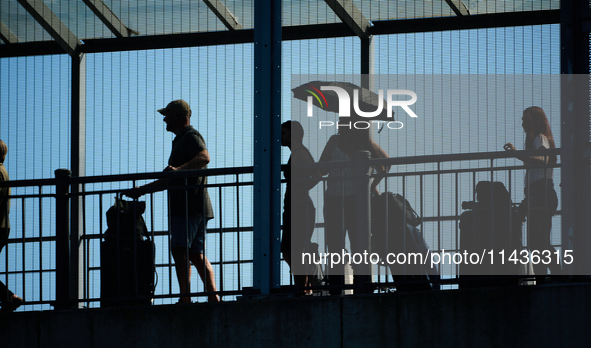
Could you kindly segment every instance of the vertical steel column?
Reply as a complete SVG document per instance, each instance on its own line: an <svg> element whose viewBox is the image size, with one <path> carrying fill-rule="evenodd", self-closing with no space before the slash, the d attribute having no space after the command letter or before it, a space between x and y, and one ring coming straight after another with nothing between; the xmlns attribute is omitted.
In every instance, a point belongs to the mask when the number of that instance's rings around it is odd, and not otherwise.
<svg viewBox="0 0 591 348"><path fill-rule="evenodd" d="M57 180L56 185L56 290L56 302L55 309L68 309L70 305L70 221L69 217L70 213L69 192L71 173L69 169L59 169L55 171L55 176Z"/></svg>
<svg viewBox="0 0 591 348"><path fill-rule="evenodd" d="M370 151L359 151L354 154L357 167L357 181L356 186L358 190L357 213L357 245L361 253L366 251L371 255L371 214L370 169L366 162L372 157ZM361 43L361 55L360 59L362 79L361 80L361 87L373 90L374 86L374 76L375 50L373 42L373 38L371 35L367 37L360 37ZM358 266L354 271L357 279L355 283L355 292L360 293L372 293L371 286L366 283L359 284L360 279L364 282L372 282L372 269L371 264L363 264ZM364 275L361 278L358 274Z"/></svg>
<svg viewBox="0 0 591 348"><path fill-rule="evenodd" d="M85 176L85 131L86 127L85 116L86 70L84 53L79 55L74 54L72 57L72 73L71 88L72 92L71 107L71 164L72 176L75 178ZM84 286L83 281L83 249L80 236L83 229L82 205L83 203L82 197L78 195L81 189L80 184L73 184L71 188L72 195L71 204L70 260L71 264L70 269L70 290L71 300L75 301L83 297Z"/></svg>
<svg viewBox="0 0 591 348"><path fill-rule="evenodd" d="M589 96L591 90L588 76L589 72L590 40L589 1L561 0L561 73L563 74L561 84L561 119L562 123L561 134L561 177L562 239L563 250L573 250L575 265L562 264L567 274L576 275L586 274L591 268L591 236L589 232L591 228L590 214L591 210L591 185L590 157L591 149L589 135L590 123Z"/></svg>
<svg viewBox="0 0 591 348"><path fill-rule="evenodd" d="M369 36L368 38L361 38L361 55L360 59L361 69L361 74L373 74L375 69L375 46L373 42L373 37Z"/></svg>
<svg viewBox="0 0 591 348"><path fill-rule="evenodd" d="M371 172L368 161L372 158L370 151L356 151L354 155L355 171L356 181L355 185L356 189L356 197L357 201L356 205L357 213L357 233L356 240L357 250L351 250L355 253L363 253L367 252L367 256L371 254L371 243L370 239L371 235L370 187L370 178ZM370 276L372 272L371 264L363 262L355 267L354 272L355 276L360 275Z"/></svg>
<svg viewBox="0 0 591 348"><path fill-rule="evenodd" d="M373 90L374 85L373 76L375 68L375 46L373 43L373 37L369 36L368 38L361 38L361 45L360 70L362 75L361 82L361 87Z"/></svg>
<svg viewBox="0 0 591 348"><path fill-rule="evenodd" d="M281 56L281 0L255 0L254 43L254 192L254 253L253 288L259 290L261 294L269 294L273 288L279 288L280 250L279 236L280 228L280 184L281 176L280 153L281 149L280 140L280 129L281 119L280 108Z"/></svg>

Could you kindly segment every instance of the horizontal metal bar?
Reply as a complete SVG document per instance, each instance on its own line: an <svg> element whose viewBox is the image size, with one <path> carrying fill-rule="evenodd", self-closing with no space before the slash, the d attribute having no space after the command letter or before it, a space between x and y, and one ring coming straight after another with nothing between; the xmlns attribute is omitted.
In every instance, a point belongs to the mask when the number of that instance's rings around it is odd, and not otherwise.
<svg viewBox="0 0 591 348"><path fill-rule="evenodd" d="M560 10L542 10L538 11L531 11L511 12L488 14L484 14L464 16L401 20L377 21L372 22L374 25L371 31L371 35L381 35L406 33L438 32L443 31L476 29L526 26L552 24L556 24L560 23Z"/></svg>
<svg viewBox="0 0 591 348"><path fill-rule="evenodd" d="M207 233L215 234L218 233L225 233L248 232L253 232L253 227L251 226L249 227L240 227L234 228L230 227L224 228L207 228ZM104 238L104 236L101 232L101 234L86 234L79 237L83 240L90 240ZM167 236L169 231L155 231L149 233L155 236ZM38 241L37 238L30 238L31 240L30 242ZM50 237L43 237L44 241ZM53 241L56 237L51 237ZM17 239L22 241L22 239Z"/></svg>
<svg viewBox="0 0 591 348"><path fill-rule="evenodd" d="M387 177L405 177L409 176L430 175L450 174L461 173L482 172L514 170L523 170L533 168L556 168L560 167L560 164L551 165L539 166L535 165L519 166L492 167L458 169L440 170L416 171L411 172L395 173L389 173L381 175ZM372 174L372 176L377 176L376 174ZM324 177L323 180L327 180Z"/></svg>
<svg viewBox="0 0 591 348"><path fill-rule="evenodd" d="M51 186L55 186L57 181L53 178L51 179L34 179L20 180L0 181L0 187L28 187Z"/></svg>
<svg viewBox="0 0 591 348"><path fill-rule="evenodd" d="M28 237L24 238L24 243L31 243L48 242L52 242L56 241L56 236L44 236L42 237ZM23 238L21 236L20 238L16 238L8 239L8 243L11 244L19 244L23 242Z"/></svg>
<svg viewBox="0 0 591 348"><path fill-rule="evenodd" d="M407 33L436 32L455 30L554 24L560 23L560 10L540 10L463 16L376 21L372 21L373 26L369 30L369 35L385 35ZM83 53L96 53L159 49L254 43L254 29L245 29L240 30L197 33L191 33L100 39L85 39L79 50ZM286 26L282 28L282 41L319 39L341 37L351 37L355 35L346 24L342 23L295 26ZM54 41L37 42L6 44L0 46L0 57L12 57L41 55L64 54L63 49Z"/></svg>
<svg viewBox="0 0 591 348"><path fill-rule="evenodd" d="M71 183L75 184L82 184L99 183L121 181L147 180L165 178L182 178L191 176L215 176L253 174L253 167L234 167L232 168L213 168L193 170L171 171L162 172L142 173L125 174L115 175L90 176L80 177L72 177Z"/></svg>
<svg viewBox="0 0 591 348"><path fill-rule="evenodd" d="M518 156L541 156L560 155L561 151L557 149L507 151L468 153L433 155L398 157L368 160L373 165L391 165L432 163L458 161L479 160L505 158L510 158ZM71 184L83 184L100 183L122 181L131 181L146 180L164 178L182 178L192 176L214 176L242 174L253 174L253 167L238 167L234 168L218 168L194 170L129 174L94 176L80 177L72 177ZM32 180L17 180L0 182L0 187L50 186L56 184L56 179L34 179ZM313 165L321 167L324 166L328 167L341 166L345 167L351 165L345 162L340 163L318 163ZM226 185L225 184L212 184L207 186ZM106 192L121 192L115 190ZM282 166L283 171L286 167ZM235 183L226 183L230 185Z"/></svg>
<svg viewBox="0 0 591 348"><path fill-rule="evenodd" d="M490 159L511 158L518 156L541 156L560 155L561 152L559 148L554 149L529 150L509 151L484 152L474 153L467 153L451 154L433 155L417 156L401 157L381 159L374 159L370 160L372 165L384 165L389 164L393 165L408 164L436 163L456 161L465 161Z"/></svg>
<svg viewBox="0 0 591 348"><path fill-rule="evenodd" d="M164 49L190 47L199 47L220 45L254 43L254 29L247 29L245 30L239 30L212 32L175 34L146 36L139 36L120 38L96 39L91 39L85 40L81 50L85 53L94 53L117 52L143 50Z"/></svg>
<svg viewBox="0 0 591 348"><path fill-rule="evenodd" d="M48 273L55 273L56 271L56 269L43 269L41 270L24 270L12 271L8 271L0 272L0 274L12 275L17 274L30 274L35 273L33 274Z"/></svg>

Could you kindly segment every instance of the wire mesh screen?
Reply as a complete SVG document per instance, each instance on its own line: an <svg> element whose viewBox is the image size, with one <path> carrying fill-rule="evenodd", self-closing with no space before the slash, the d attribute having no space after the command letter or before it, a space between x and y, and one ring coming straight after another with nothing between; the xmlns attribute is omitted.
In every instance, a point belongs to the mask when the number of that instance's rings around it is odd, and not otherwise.
<svg viewBox="0 0 591 348"><path fill-rule="evenodd" d="M253 236L252 173L238 168L254 166L254 44L251 33L255 25L254 1L78 1L72 0L38 1L2 0L0 6L0 138L9 146L5 165L12 180L54 179L56 168L70 168L80 155L80 175L97 179L81 187L81 252L82 306L97 306L100 295L100 241L106 229L106 213L118 191L151 181L118 179L100 180L95 177L160 172L167 167L174 137L157 111L178 98L188 102L192 110L191 124L203 135L211 158L209 169L234 169L232 174L211 175L209 185L215 218L210 221L206 244L220 291L239 292L252 285ZM507 18L547 16L559 11L559 0L527 1L393 1L281 1L284 40L278 43L281 47L281 116L283 121L305 117L305 102L293 98L293 76L360 75L420 77L434 76L434 84L441 76L515 76L515 83L503 101L486 104L501 94L494 88L479 87L483 97L470 102L476 112L460 117L451 113L466 100L460 92L447 99L434 100L432 110L397 131L372 131L372 138L393 158L498 152L507 141L524 150L525 138L521 120L524 108L535 104L546 110L559 149L561 125L558 100L552 95L555 86L542 86L540 95L533 97L528 92L540 81L560 72L560 19L548 23L521 25ZM55 299L55 220L54 183L37 182L12 189L11 234L0 261L0 279L29 303L28 309L47 309ZM428 244L439 249L458 248L458 220L462 201L475 198L463 191L491 173L458 174L462 171L490 165L487 159L476 164L427 162L397 164L377 189L405 194L422 217ZM155 233L158 282L155 303L173 303L179 291L170 253L167 196L163 191L145 197L148 207L144 215L149 231ZM522 198L524 169L504 171L494 176L511 188L511 199L518 203ZM317 205L313 240L324 247L322 232L325 223L322 204ZM303 141L318 162L324 145L309 136ZM463 20L470 16L507 21L505 27L488 21L491 27ZM289 265L281 261L281 285L294 284ZM556 216L551 237L553 246L560 245L560 216ZM326 184L322 180L312 192L322 203ZM515 158L496 160L499 167L521 164ZM204 289L195 271L191 280L197 293ZM389 271L379 268L374 279L384 281ZM284 165L292 153L283 146L281 160ZM79 118L80 129L72 129L73 117ZM560 168L555 169L555 183L560 181ZM446 23L447 30L436 29L437 23ZM407 26L416 27L418 32L408 32ZM326 134L338 134L336 128Z"/></svg>

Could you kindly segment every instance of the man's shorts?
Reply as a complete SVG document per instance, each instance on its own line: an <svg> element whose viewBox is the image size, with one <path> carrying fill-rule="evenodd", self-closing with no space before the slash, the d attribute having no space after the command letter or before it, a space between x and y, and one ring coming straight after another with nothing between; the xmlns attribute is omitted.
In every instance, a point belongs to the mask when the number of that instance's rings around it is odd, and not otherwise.
<svg viewBox="0 0 591 348"><path fill-rule="evenodd" d="M180 216L171 216L170 226L171 232L171 248L183 248L190 247L190 253L204 254L205 235L207 220L200 217L188 216L190 217Z"/></svg>

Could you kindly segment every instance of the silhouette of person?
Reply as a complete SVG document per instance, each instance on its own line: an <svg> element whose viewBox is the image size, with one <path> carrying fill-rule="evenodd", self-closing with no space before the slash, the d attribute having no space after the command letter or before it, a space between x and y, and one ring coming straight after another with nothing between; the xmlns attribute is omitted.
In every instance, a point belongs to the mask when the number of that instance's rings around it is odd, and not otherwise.
<svg viewBox="0 0 591 348"><path fill-rule="evenodd" d="M326 169L321 169L321 175L328 175L327 186L324 202L324 215L327 247L330 253L337 253L341 254L345 247L345 237L348 233L353 255L357 253L363 254L366 250L359 250L355 240L358 233L369 233L369 231L357 231L357 195L354 176L355 169L351 167L345 168L336 166ZM372 158L388 158L387 154L371 137L370 129L360 129L340 127L338 134L332 136L328 141L321 155L320 162L330 162L351 161L354 157L354 153L360 151L369 151ZM330 293L335 295L342 294L342 289L337 288L344 283L344 264L334 265L334 275L329 275ZM353 265L355 289L356 293L373 292L370 285L370 275L358 275L355 265ZM372 194L379 194L377 186L389 168L383 167L374 168L377 172L377 176L372 180L370 187Z"/></svg>
<svg viewBox="0 0 591 348"><path fill-rule="evenodd" d="M142 186L127 190L124 194L135 199L146 193L168 190L169 216L171 239L171 250L175 263L175 268L181 294L190 293L190 283L191 269L189 261L193 263L205 285L206 291L217 292L213 269L204 252L204 247L207 221L213 218L213 210L206 186L207 182L207 177L190 177L185 179L160 179ZM190 120L192 112L188 103L183 100L174 100L164 108L157 111L164 116L163 120L166 124L166 130L175 134L168 165L163 171L171 171L207 168L210 158L205 142L201 134L190 125ZM219 302L219 297L216 293L208 297L208 302ZM190 297L182 295L178 303L190 303ZM196 187L184 189L184 185Z"/></svg>
<svg viewBox="0 0 591 348"><path fill-rule="evenodd" d="M553 183L553 168L533 168L526 171L524 192L525 196L519 207L519 211L527 220L527 228L528 250L538 253L542 260L553 260L547 265L541 262L533 264L534 273L538 276L536 279L537 283L543 283L548 267L553 275L561 275L561 267L555 254L555 250L550 241L550 235L552 224L552 217L556 212L558 200ZM522 126L526 134L525 149L555 149L555 144L551 129L546 115L542 108L536 106L532 106L523 111ZM558 161L555 154L550 156L515 156L526 164L554 164ZM513 144L507 143L502 147L507 151L517 150Z"/></svg>
<svg viewBox="0 0 591 348"><path fill-rule="evenodd" d="M307 164L315 163L313 156L303 144L304 130L301 124L296 121L287 121L281 125L281 145L290 148L291 152L284 175L287 180L287 185L284 199L283 226L283 234L281 244L281 250L285 260L294 274L294 284L302 288L311 285L308 275L302 275L300 270L294 273L294 266L291 260L300 260L303 251L309 250L310 242L314 230L316 210L308 192L317 184L321 177L317 170L306 168ZM296 215L292 220L292 207L295 207ZM312 290L306 290L305 294L311 294ZM298 234L292 239L292 232Z"/></svg>
<svg viewBox="0 0 591 348"><path fill-rule="evenodd" d="M9 213L10 207L10 203L9 196L11 192L10 187L2 187L0 190L0 253L7 244L10 231ZM5 284L0 281L0 303L3 303L2 311L9 311L11 312L18 308L24 300L10 291ZM6 169L4 163L8 151L7 146L1 139L0 141L0 181L9 181L9 177Z"/></svg>

